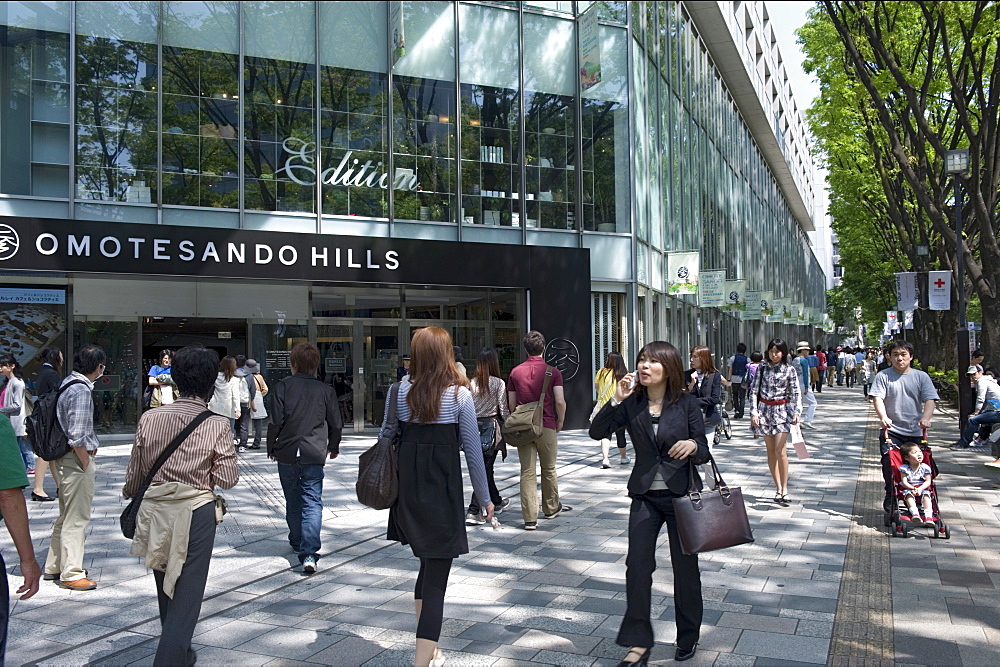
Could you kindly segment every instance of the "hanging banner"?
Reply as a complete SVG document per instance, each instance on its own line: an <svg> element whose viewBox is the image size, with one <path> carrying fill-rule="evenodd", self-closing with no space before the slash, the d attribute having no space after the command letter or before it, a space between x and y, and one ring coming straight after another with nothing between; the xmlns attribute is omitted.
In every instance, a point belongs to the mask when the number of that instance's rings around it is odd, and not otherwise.
<svg viewBox="0 0 1000 667"><path fill-rule="evenodd" d="M761 300L763 292L756 290L748 290L744 291L745 309L741 317L745 321L758 321L762 319L762 304Z"/></svg>
<svg viewBox="0 0 1000 667"><path fill-rule="evenodd" d="M785 323L786 312L789 304L789 299L775 298L772 299L773 309L773 315L767 321L777 323Z"/></svg>
<svg viewBox="0 0 1000 667"><path fill-rule="evenodd" d="M666 280L667 293L673 295L698 294L699 288L699 275L700 255L698 251L676 252L667 253L667 262L668 270Z"/></svg>
<svg viewBox="0 0 1000 667"><path fill-rule="evenodd" d="M393 0L389 2L389 16L391 36L393 46L391 67L395 65L397 61L405 55L405 45L403 21L403 9L401 0Z"/></svg>
<svg viewBox="0 0 1000 667"><path fill-rule="evenodd" d="M903 319L904 329L910 330L914 330L914 310L905 310Z"/></svg>
<svg viewBox="0 0 1000 667"><path fill-rule="evenodd" d="M800 326L805 324L805 306L801 303L796 304L792 304L791 311L792 323Z"/></svg>
<svg viewBox="0 0 1000 667"><path fill-rule="evenodd" d="M889 323L894 325L898 320L898 311L886 311L886 319L885 321Z"/></svg>
<svg viewBox="0 0 1000 667"><path fill-rule="evenodd" d="M896 287L896 297L897 299L896 310L901 311L911 310L918 307L918 298L917 273L913 272L907 272L903 273L895 273Z"/></svg>
<svg viewBox="0 0 1000 667"><path fill-rule="evenodd" d="M952 275L952 271L929 271L928 290L928 304L930 310L950 310L951 289Z"/></svg>
<svg viewBox="0 0 1000 667"><path fill-rule="evenodd" d="M746 280L726 280L725 284L726 302L723 310L727 312L743 312L746 308L745 294L746 288Z"/></svg>
<svg viewBox="0 0 1000 667"><path fill-rule="evenodd" d="M774 320L770 319L774 316L774 302L773 304L774 295L773 291L761 291L761 304L760 306L762 319L767 322L771 322Z"/></svg>
<svg viewBox="0 0 1000 667"><path fill-rule="evenodd" d="M581 87L584 91L601 82L601 56L598 17L598 3L593 3L590 8L579 17L579 55Z"/></svg>
<svg viewBox="0 0 1000 667"><path fill-rule="evenodd" d="M726 270L722 269L720 270L706 270L701 272L698 292L699 296L699 306L706 307L723 308L726 304L726 287L727 281L725 280Z"/></svg>

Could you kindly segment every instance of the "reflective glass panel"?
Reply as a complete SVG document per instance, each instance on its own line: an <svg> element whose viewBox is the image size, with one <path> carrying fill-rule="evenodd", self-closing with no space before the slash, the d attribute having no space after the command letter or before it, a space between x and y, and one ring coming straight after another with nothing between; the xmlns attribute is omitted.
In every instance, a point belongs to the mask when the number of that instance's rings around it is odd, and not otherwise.
<svg viewBox="0 0 1000 667"><path fill-rule="evenodd" d="M67 198L69 186L70 131L69 94L69 50L70 2L0 2L0 98L3 102L0 106L0 193Z"/></svg>
<svg viewBox="0 0 1000 667"><path fill-rule="evenodd" d="M157 3L139 0L93 1L76 2L76 194L77 199L151 204L156 202L157 138Z"/></svg>
<svg viewBox="0 0 1000 667"><path fill-rule="evenodd" d="M394 69L393 88L394 175L393 180L394 214L396 219L451 222L455 220L456 139L455 132L455 33L453 5L449 2L434 1L420 2L404 1L402 10L405 39L405 53L397 62Z"/></svg>
<svg viewBox="0 0 1000 667"><path fill-rule="evenodd" d="M162 195L164 204L235 208L239 207L239 147L238 143L239 63L238 7L232 2L193 2L172 0L163 3L163 140Z"/></svg>
<svg viewBox="0 0 1000 667"><path fill-rule="evenodd" d="M310 149L315 147L315 98L316 70L315 47L315 9L313 3L301 1L286 2L242 1L245 36L244 83L243 97L245 144L244 173L245 208L253 210L315 212L315 175L300 167L313 161Z"/></svg>
<svg viewBox="0 0 1000 667"><path fill-rule="evenodd" d="M460 8L461 113L463 188L461 218L468 224L521 226L521 204L520 170L518 14L513 11L490 7L462 4Z"/></svg>

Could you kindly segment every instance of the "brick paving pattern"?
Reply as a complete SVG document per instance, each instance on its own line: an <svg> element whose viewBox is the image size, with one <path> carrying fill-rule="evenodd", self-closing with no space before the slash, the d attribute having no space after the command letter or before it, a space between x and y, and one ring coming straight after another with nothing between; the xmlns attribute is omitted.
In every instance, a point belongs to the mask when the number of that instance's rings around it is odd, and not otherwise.
<svg viewBox="0 0 1000 667"><path fill-rule="evenodd" d="M938 453L943 510L953 529L950 542L917 535L907 540L890 539L866 514L865 467L859 472L869 413L859 391L835 388L819 394L818 430L807 432L812 457L802 462L792 458L791 508L776 507L762 443L749 437L746 421L736 423L734 437L715 452L728 483L744 488L756 543L701 556L705 611L702 640L692 665L873 664L877 661L919 664L1000 664L1000 578L997 474L982 469L982 455ZM287 546L276 468L260 451L241 457L241 484L225 493L232 512L219 528L206 598L195 639L199 664L412 665L414 634L412 590L418 564L407 548L384 540L386 514L360 506L353 495L358 455L374 442L374 436L349 436L338 459L327 467L322 558L317 575L304 576ZM552 520L541 519L537 532L522 531L517 499L518 467L515 453L497 467L497 485L513 500L500 529L469 527L470 554L457 560L450 576L441 644L449 665L615 665L625 653L614 641L625 605L624 580L628 507L625 485L631 466L600 467L599 446L579 431L560 435L559 475L562 497L574 510ZM9 665L149 665L160 634L152 578L119 534L120 492L129 446L115 445L102 449L86 565L100 584L95 592L70 592L46 582L34 599L14 604L7 659ZM839 652L840 598L868 614L876 603L884 623L892 622L894 654L845 655ZM654 663L670 661L674 636L672 582L663 533L662 558L653 583ZM29 503L37 553L44 557L55 509L52 504ZM854 540L865 540L882 558L855 559ZM0 544L10 564L14 551L4 530ZM863 602L873 583L887 592ZM955 432L954 425L939 417L936 430ZM888 561L891 548L892 586L884 566Z"/></svg>

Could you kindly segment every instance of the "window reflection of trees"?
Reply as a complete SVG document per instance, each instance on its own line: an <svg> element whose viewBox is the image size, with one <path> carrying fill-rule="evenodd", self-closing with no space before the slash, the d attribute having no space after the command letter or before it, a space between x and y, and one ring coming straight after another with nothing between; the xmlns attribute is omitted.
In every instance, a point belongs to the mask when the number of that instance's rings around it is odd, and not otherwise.
<svg viewBox="0 0 1000 667"><path fill-rule="evenodd" d="M113 38L78 35L76 52L77 197L85 199L150 203L155 201L156 161L156 84L157 80L156 45ZM137 23L149 20L130 5L117 4L106 10L115 12L114 20L107 23L110 27L126 19Z"/></svg>

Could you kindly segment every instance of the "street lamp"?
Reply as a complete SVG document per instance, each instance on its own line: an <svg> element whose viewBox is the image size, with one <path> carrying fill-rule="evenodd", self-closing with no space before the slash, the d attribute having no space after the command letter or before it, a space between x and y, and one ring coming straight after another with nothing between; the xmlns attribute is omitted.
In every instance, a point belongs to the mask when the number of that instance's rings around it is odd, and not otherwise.
<svg viewBox="0 0 1000 667"><path fill-rule="evenodd" d="M959 385L959 429L963 427L971 411L972 397L972 389L965 374L971 359L964 286L964 263L963 240L961 176L968 172L970 159L968 149L946 150L946 172L955 176L954 183L955 190L954 201L955 216L957 292L958 301L957 358Z"/></svg>

